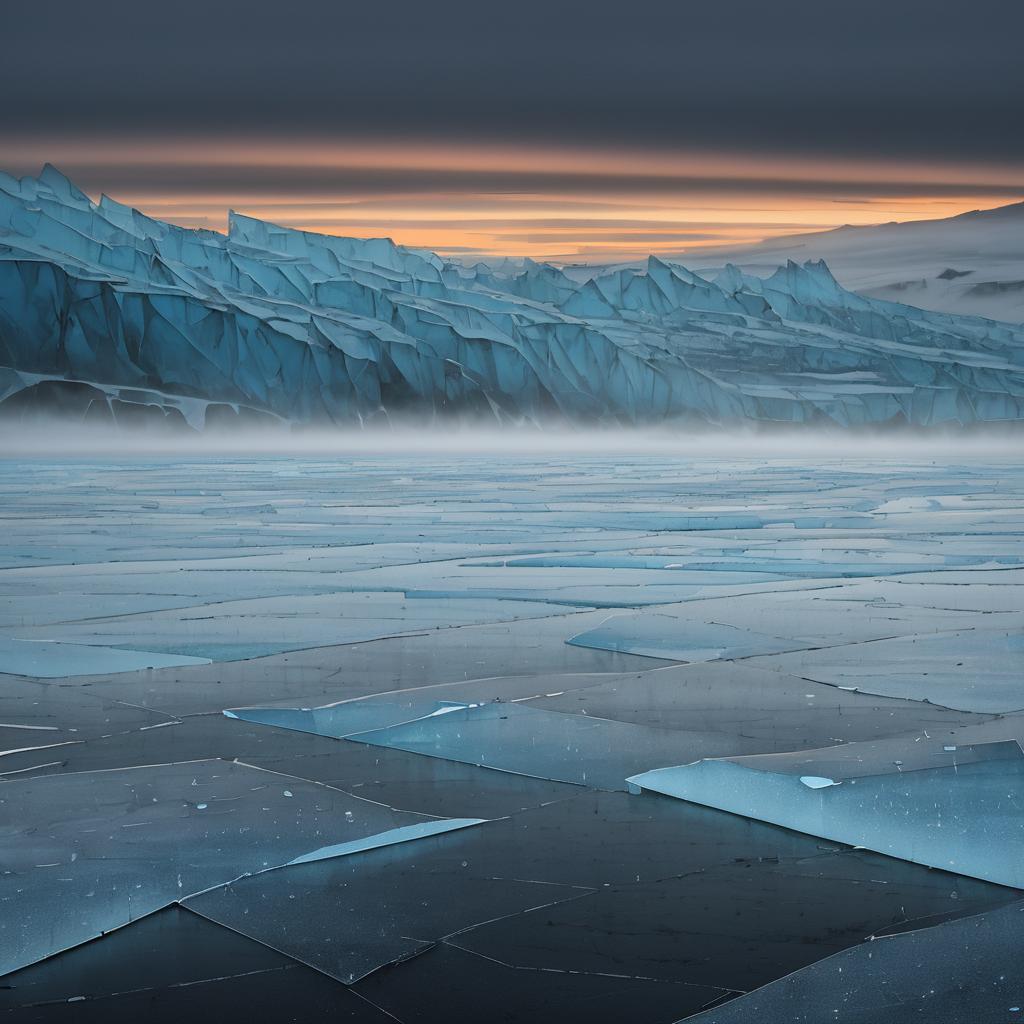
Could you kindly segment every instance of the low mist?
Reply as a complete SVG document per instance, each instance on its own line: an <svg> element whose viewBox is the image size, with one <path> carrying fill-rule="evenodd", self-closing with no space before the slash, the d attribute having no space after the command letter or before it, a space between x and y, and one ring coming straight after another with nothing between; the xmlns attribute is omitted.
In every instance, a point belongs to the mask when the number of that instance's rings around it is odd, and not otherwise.
<svg viewBox="0 0 1024 1024"><path fill-rule="evenodd" d="M431 454L503 457L557 455L599 456L610 455L753 458L801 458L832 457L874 459L926 458L1019 459L1024 453L1024 436L1018 427L916 431L908 428L849 430L812 425L771 429L596 426L587 428L475 425L466 423L357 429L252 429L210 430L203 433L141 431L86 426L77 422L39 419L27 424L0 423L0 457L11 459L59 459L65 457L213 457L226 455L250 458L286 456L328 458L334 456Z"/></svg>

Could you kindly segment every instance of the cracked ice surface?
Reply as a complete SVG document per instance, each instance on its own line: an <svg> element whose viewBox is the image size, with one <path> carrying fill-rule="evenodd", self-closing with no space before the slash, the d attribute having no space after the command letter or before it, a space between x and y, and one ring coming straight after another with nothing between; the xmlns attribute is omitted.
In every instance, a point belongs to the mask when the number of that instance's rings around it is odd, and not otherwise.
<svg viewBox="0 0 1024 1024"><path fill-rule="evenodd" d="M572 637L568 642L581 646L625 652L636 655L689 662L700 662L751 657L755 655L785 652L801 644L774 637L755 633L716 623L698 622L694 623L663 615L649 614L643 616L613 617L597 628Z"/></svg>
<svg viewBox="0 0 1024 1024"><path fill-rule="evenodd" d="M417 842L417 850L391 850L345 861L334 861L332 869L319 862L303 869L280 872L277 879L249 877L186 900L186 908L284 952L350 985L380 967L429 948L435 941L494 918L516 915L578 897L594 890L580 886L507 878L498 887L475 871L448 872L441 892L436 891L436 876L419 865L443 859L446 846L464 858L471 851L453 835L455 842L447 845L444 840ZM260 906L260 914L252 914L252 906Z"/></svg>
<svg viewBox="0 0 1024 1024"><path fill-rule="evenodd" d="M409 411L482 414L486 418L734 421L933 424L1008 421L1024 419L1024 331L1010 324L937 314L853 294L839 287L824 263L789 264L764 281L731 267L712 281L652 256L642 269L609 270L581 284L554 267L529 261L501 270L464 266L381 239L337 238L296 231L232 213L227 235L164 224L104 197L97 205L49 165L36 180L0 174L0 405L16 417L43 407L94 423L172 422L197 429L246 417L274 421L356 423Z"/></svg>
<svg viewBox="0 0 1024 1024"><path fill-rule="evenodd" d="M1008 629L991 628L995 622L985 622L970 630L898 637L854 646L846 645L779 658L772 662L773 667L833 685L889 696L923 699L952 708L988 712L1010 712L1024 709L1024 693L1021 682L1024 659L1024 615L1013 615Z"/></svg>
<svg viewBox="0 0 1024 1024"><path fill-rule="evenodd" d="M369 455L330 459L207 458L0 464L0 863L18 870L0 881L4 948L47 959L5 976L0 1007L85 994L92 1008L191 1005L181 992L259 992L294 1014L318 992L310 1020L360 1004L376 1023L379 1005L405 1021L453 1015L548 1021L555 998L563 1020L673 1021L879 935L1019 901L1019 892L969 875L1022 884L1000 858L1019 858L1023 721L1016 664L1024 577L1024 478L1014 460L682 459L662 456L480 457ZM627 793L627 777L692 778L711 763L754 780L738 815L654 792ZM140 994L116 964L135 934L152 945L151 991ZM116 672L115 658L163 651L211 660ZM39 651L30 676L9 652L25 645ZM124 923L128 928L54 957L57 950ZM209 965L176 951L175 941L210 951ZM190 786L198 765L216 781ZM110 661L75 660L76 647Z"/></svg>
<svg viewBox="0 0 1024 1024"><path fill-rule="evenodd" d="M901 925L921 914L968 904L978 909L1004 902L986 883L926 871L868 854L822 849L820 842L676 801L574 789L571 796L506 818L411 845L249 878L188 901L187 906L346 980L417 946L417 940L437 940L517 968L638 976L699 986L706 993L698 1007L729 987L730 963L701 963L700 955L712 941L738 952L751 928L760 931L792 970L822 955L794 925L802 917L828 950L843 948L842 934L866 916L881 915L888 925ZM703 902L719 904L730 891L742 915L730 914L708 937L688 925ZM771 917L754 912L758 898L787 905L787 913ZM753 964L745 972L746 979L770 980L774 975ZM836 888L849 879L856 882L844 896ZM585 932L585 943L567 937ZM610 908L627 913L616 920Z"/></svg>
<svg viewBox="0 0 1024 1024"><path fill-rule="evenodd" d="M1024 753L1016 740L963 747L920 736L902 760L861 762L842 774L834 770L840 766L827 752L813 751L798 755L766 755L736 759L715 759L643 773L628 780L635 790L661 793L912 861L1024 889Z"/></svg>
<svg viewBox="0 0 1024 1024"><path fill-rule="evenodd" d="M216 760L9 781L0 788L0 843L4 852L0 899L5 911L0 921L0 973L6 973L93 938L186 897L245 875L315 859L335 857L478 823L460 819L430 819L375 804L323 786L246 766Z"/></svg>
<svg viewBox="0 0 1024 1024"><path fill-rule="evenodd" d="M1024 943L1024 904L1017 903L986 913L893 936L886 936L837 954L716 1009L687 1018L697 1024L761 1024L766 1021L833 1021L839 1024L903 1024L923 1020L973 1021L996 1024L1017 1019L1021 1012L1019 951Z"/></svg>

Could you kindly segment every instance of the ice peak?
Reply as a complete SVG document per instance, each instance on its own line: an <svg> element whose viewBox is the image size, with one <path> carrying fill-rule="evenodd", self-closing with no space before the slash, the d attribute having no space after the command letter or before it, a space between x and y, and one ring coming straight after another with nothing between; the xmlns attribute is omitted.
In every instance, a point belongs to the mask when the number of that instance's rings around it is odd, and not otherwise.
<svg viewBox="0 0 1024 1024"><path fill-rule="evenodd" d="M784 267L781 267L765 281L765 286L785 292L802 301L812 302L836 299L847 294L837 282L824 260L808 260L801 264L789 259Z"/></svg>
<svg viewBox="0 0 1024 1024"><path fill-rule="evenodd" d="M53 192L56 196L65 200L72 200L78 204L91 205L91 199L83 192L65 175L48 161L43 167L37 179L39 183L44 185Z"/></svg>

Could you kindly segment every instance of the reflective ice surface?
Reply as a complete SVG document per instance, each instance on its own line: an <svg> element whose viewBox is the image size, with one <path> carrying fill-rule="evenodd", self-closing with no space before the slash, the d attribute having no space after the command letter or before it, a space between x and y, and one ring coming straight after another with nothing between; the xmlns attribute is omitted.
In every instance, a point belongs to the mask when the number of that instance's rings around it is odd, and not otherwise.
<svg viewBox="0 0 1024 1024"><path fill-rule="evenodd" d="M917 736L917 744L903 761L868 757L845 772L843 763L814 756L772 755L741 759L705 760L684 767L659 769L630 778L631 786L692 801L915 862L1024 889L1024 753L1017 741L963 746Z"/></svg>
<svg viewBox="0 0 1024 1024"><path fill-rule="evenodd" d="M501 770L605 789L624 788L630 765L659 763L680 755L696 756L716 746L714 739L701 735L547 711L520 704L494 703L474 707L444 708L424 718L376 731L359 733L350 737L354 741L386 746Z"/></svg>
<svg viewBox="0 0 1024 1024"><path fill-rule="evenodd" d="M826 1020L844 1024L907 1024L918 1021L971 1021L980 1024L998 1024L1019 1019L1024 1010L1021 999L1020 949L1024 943L1024 904L1017 903L980 915L898 935L884 937L840 953L719 1008L688 1019L697 1024L763 1024L766 1020L813 1024Z"/></svg>
<svg viewBox="0 0 1024 1024"><path fill-rule="evenodd" d="M1005 626L997 627L998 613L977 618L974 628L924 635L903 636L854 647L844 645L778 659L771 666L815 680L881 695L923 700L961 710L998 713L1024 710L1024 689L1021 685L1021 670L1024 663L1024 614L1003 616Z"/></svg>
<svg viewBox="0 0 1024 1024"><path fill-rule="evenodd" d="M58 642L41 639L0 638L0 664L6 673L41 678L60 678L75 675L86 675L104 673L130 672L148 668L158 669L172 666L208 663L210 659L174 653L165 653L148 650L108 648L98 645L101 636L94 628L83 635L92 643Z"/></svg>
<svg viewBox="0 0 1024 1024"><path fill-rule="evenodd" d="M701 622L692 623L669 616L651 613L643 616L623 616L610 619L596 629L571 637L569 642L578 645L687 662L702 662L784 652L800 644L715 623Z"/></svg>
<svg viewBox="0 0 1024 1024"><path fill-rule="evenodd" d="M246 875L313 859L339 856L475 823L457 819L436 820L402 812L299 779L219 760L76 774L60 774L8 782L0 786L0 840L4 853L0 898L5 913L0 918L0 971L8 972L122 926L189 895Z"/></svg>
<svg viewBox="0 0 1024 1024"><path fill-rule="evenodd" d="M512 916L575 898L592 891L586 887L515 878L498 881L468 870L448 872L442 878L429 865L442 859L447 845L456 857L467 858L475 848L453 835L449 844L444 837L361 857L311 864L303 869L278 872L278 878L250 877L186 900L185 906L203 916L257 939L350 985L379 967L422 951L436 941L498 917Z"/></svg>
<svg viewBox="0 0 1024 1024"><path fill-rule="evenodd" d="M274 972L246 988L314 1013L431 1020L468 1006L511 1020L560 1020L676 1021L751 991L885 932L916 930L1019 900L1021 849L1021 631L1024 624L1024 474L1012 460L770 458L599 456L362 455L328 459L220 457L0 465L0 864L0 945L11 984L0 1003L22 1012L46 985L69 993L75 962L98 965L80 992L91 1007L144 1004L116 965L139 918L181 900L209 919L200 926L154 924L139 935L165 963L184 933L243 971ZM182 994L194 981L237 1002L245 986L185 957L178 975L150 971L153 1006L195 1008ZM55 954L115 927L97 943ZM426 993L450 992L444 1007Z"/></svg>

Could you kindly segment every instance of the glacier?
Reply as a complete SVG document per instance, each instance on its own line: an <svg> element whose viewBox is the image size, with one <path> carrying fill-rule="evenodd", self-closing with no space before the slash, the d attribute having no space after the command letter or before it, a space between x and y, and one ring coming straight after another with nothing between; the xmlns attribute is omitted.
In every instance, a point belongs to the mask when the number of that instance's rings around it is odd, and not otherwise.
<svg viewBox="0 0 1024 1024"><path fill-rule="evenodd" d="M606 270L579 282L558 267L525 260L471 267L387 240L332 237L286 228L232 213L227 234L163 223L104 196L96 203L49 164L37 178L0 175L0 415L18 422L54 412L93 424L174 425L198 430L229 423L358 426L410 418L473 417L503 423L833 424L844 428L898 423L927 427L1018 422L1024 418L1024 327L979 318L933 313L852 293L839 286L824 262L789 263L764 280L729 266L712 281L652 256L643 267Z"/></svg>

